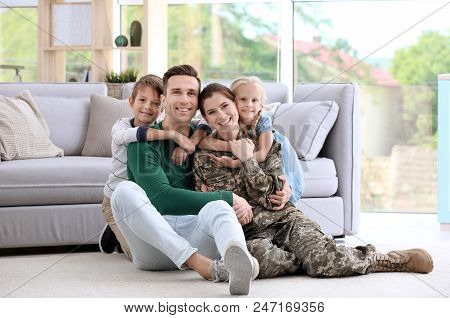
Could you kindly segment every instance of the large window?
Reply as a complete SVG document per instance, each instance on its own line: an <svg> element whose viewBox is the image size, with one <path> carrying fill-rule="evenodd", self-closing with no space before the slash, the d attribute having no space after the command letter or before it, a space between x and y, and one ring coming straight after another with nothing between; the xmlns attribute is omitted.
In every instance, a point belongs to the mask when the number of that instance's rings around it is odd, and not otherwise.
<svg viewBox="0 0 450 318"><path fill-rule="evenodd" d="M437 135L437 97L436 75L450 71L450 31L448 21L450 6L437 11L446 1L343 1L303 2L295 2L295 37L295 82L357 82L361 88L362 169L361 192L362 211L423 212L436 212L437 198L436 145ZM421 22L427 15L431 16Z"/></svg>
<svg viewBox="0 0 450 318"><path fill-rule="evenodd" d="M91 58L92 60L92 55L91 51L77 51L67 50L65 53L65 62L66 60L65 67L65 80L68 82L84 82L86 79L87 73L90 68Z"/></svg>
<svg viewBox="0 0 450 318"><path fill-rule="evenodd" d="M436 76L440 73L448 73L450 69L450 31L448 22L450 7L445 0L360 0L319 0L293 0L294 17L292 22L286 12L292 10L289 0L204 1L168 0L168 66L187 63L194 65L204 80L232 79L244 75L255 75L266 81L276 81L281 78L288 85L292 84L292 68L294 85L300 82L357 82L361 89L361 114L362 164L361 197L362 211L425 212L435 212L437 208L437 175L436 166L437 102ZM37 12L36 7L4 8L0 7L0 64L25 66L22 76L24 81L37 81ZM144 21L143 0L117 0L121 10L115 11L121 22L115 31L130 38L129 30L132 20ZM114 66L120 61L120 69L135 68L141 77L144 64L142 47L114 49ZM79 52L84 55L67 52L67 79L81 80L92 56L87 52ZM13 70L0 70L0 81L15 81L15 75ZM293 35L293 67L284 67L292 61L284 55ZM156 44L148 43L150 50L159 50ZM289 43L281 49L280 43ZM30 3L34 1L16 1Z"/></svg>
<svg viewBox="0 0 450 318"><path fill-rule="evenodd" d="M168 49L169 67L176 64L187 63L193 65L199 70L201 78L208 80L213 79L230 79L246 75L255 75L264 80L278 80L278 38L280 15L279 3L257 2L244 2L234 3L188 4L169 5L168 12Z"/></svg>
<svg viewBox="0 0 450 318"><path fill-rule="evenodd" d="M37 26L37 8L4 8L0 7L0 65L16 65L26 67L19 72L23 81L37 81L37 63L38 57ZM10 69L0 69L0 81L8 82L12 82L16 81L15 71Z"/></svg>

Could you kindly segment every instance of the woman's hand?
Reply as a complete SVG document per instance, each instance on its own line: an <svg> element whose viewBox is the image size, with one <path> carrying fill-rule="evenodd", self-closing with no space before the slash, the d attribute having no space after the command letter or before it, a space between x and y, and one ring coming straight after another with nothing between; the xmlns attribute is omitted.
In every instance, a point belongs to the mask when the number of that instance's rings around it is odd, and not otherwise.
<svg viewBox="0 0 450 318"><path fill-rule="evenodd" d="M271 202L272 203L276 205L273 209L274 210L279 210L283 209L285 205L288 201L292 195L292 191L285 176L283 175L282 175L277 178L283 182L283 187L281 191L276 191L275 194L270 195L269 198Z"/></svg>
<svg viewBox="0 0 450 318"><path fill-rule="evenodd" d="M252 208L247 201L243 198L233 193L233 208L235 211L237 217L240 224L243 225L250 223L253 218L253 215Z"/></svg>
<svg viewBox="0 0 450 318"><path fill-rule="evenodd" d="M212 161L220 167L224 167L234 169L238 168L242 165L241 164L240 160L236 159L232 159L231 157L225 156L218 157L213 154L209 154L210 157Z"/></svg>
<svg viewBox="0 0 450 318"><path fill-rule="evenodd" d="M249 139L239 139L241 140L237 140L229 141L233 155L237 157L241 162L243 162L254 156L254 150L255 146L253 142Z"/></svg>

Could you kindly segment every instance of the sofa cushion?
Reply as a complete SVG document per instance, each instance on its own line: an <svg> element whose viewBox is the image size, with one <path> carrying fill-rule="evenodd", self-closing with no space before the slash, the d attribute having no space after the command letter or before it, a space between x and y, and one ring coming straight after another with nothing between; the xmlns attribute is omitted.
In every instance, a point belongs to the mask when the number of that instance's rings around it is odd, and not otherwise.
<svg viewBox="0 0 450 318"><path fill-rule="evenodd" d="M83 156L105 157L111 157L111 141L112 143L111 131L113 126L120 118L127 117L133 117L133 112L128 105L128 101L124 100L120 100L107 96L92 94L90 100L91 100L90 107L89 124L86 138L82 153Z"/></svg>
<svg viewBox="0 0 450 318"><path fill-rule="evenodd" d="M2 162L0 165L0 206L54 205L61 204L79 204L100 203L103 198L103 189L107 179L111 163L111 158L98 158L90 157L68 156L70 157L23 160Z"/></svg>
<svg viewBox="0 0 450 318"><path fill-rule="evenodd" d="M333 160L325 158L318 158L308 161L299 160L302 167L305 183L305 188L301 198L318 198L331 197L336 193L338 186L338 180L335 165Z"/></svg>
<svg viewBox="0 0 450 318"><path fill-rule="evenodd" d="M50 138L56 145L63 149L66 155L81 155L81 151L83 147L87 129L89 117L89 96L94 93L104 95L107 93L107 87L105 83L70 83L72 82L60 83L31 82L29 83L22 82L20 83L0 83L0 94L11 97L15 96L24 90L28 90L31 94L47 122L50 132ZM48 106L46 101L40 102L40 96L52 99L56 98L57 103ZM81 109L76 108L77 104Z"/></svg>
<svg viewBox="0 0 450 318"><path fill-rule="evenodd" d="M66 156L80 156L85 141L89 118L89 110L90 102L89 97L79 98L53 97L34 96L33 97L46 120L50 130L50 138L56 145L63 149Z"/></svg>
<svg viewBox="0 0 450 318"><path fill-rule="evenodd" d="M317 157L324 143L327 136L334 124L337 118L339 107L334 101L320 101L316 102L306 102L290 104L290 103L280 105L277 109L274 115L273 126L288 138L296 151L299 158L305 160L311 160Z"/></svg>
<svg viewBox="0 0 450 318"><path fill-rule="evenodd" d="M24 91L15 98L11 98L0 95L0 157L5 160L10 160L54 157L63 155L63 150L54 145L50 139L50 132L46 122L31 95L28 91Z"/></svg>

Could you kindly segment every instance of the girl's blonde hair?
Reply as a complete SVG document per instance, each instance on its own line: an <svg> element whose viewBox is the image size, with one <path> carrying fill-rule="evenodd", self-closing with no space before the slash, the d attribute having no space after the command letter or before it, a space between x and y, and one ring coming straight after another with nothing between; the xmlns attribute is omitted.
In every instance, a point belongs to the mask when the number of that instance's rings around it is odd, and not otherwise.
<svg viewBox="0 0 450 318"><path fill-rule="evenodd" d="M247 77L240 77L233 81L230 88L232 93L236 96L236 90L240 87L244 85L253 85L258 91L260 96L261 104L261 109L255 117L251 125L251 131L254 137L255 141L257 141L256 128L261 116L264 104L266 100L266 95L261 81L258 77L254 76ZM248 134L247 129L243 123L239 120L240 126L244 132L247 138Z"/></svg>

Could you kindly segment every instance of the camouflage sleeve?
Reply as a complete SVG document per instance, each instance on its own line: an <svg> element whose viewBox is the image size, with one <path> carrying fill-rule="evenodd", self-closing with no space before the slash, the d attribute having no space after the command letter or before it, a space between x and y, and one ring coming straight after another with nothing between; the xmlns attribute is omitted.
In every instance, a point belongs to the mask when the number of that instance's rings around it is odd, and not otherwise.
<svg viewBox="0 0 450 318"><path fill-rule="evenodd" d="M241 177L245 180L248 194L253 200L255 200L264 207L268 209L273 209L273 204L270 202L269 195L276 191L276 181L278 176L282 174L281 149L280 145L275 141L264 163L259 163L253 158L251 158L242 163L241 173Z"/></svg>
<svg viewBox="0 0 450 318"><path fill-rule="evenodd" d="M218 167L211 159L209 155L210 151L203 150L201 151L197 151L194 156L193 166L193 170L195 178L195 187L196 191L201 191L202 184L206 187L207 191L211 191L224 190L234 191L236 183L231 169L222 167Z"/></svg>
<svg viewBox="0 0 450 318"><path fill-rule="evenodd" d="M193 169L195 181L195 190L197 191L201 191L202 184L206 185L205 179L206 181L207 179L207 171L203 168L207 159L209 159L207 154L203 151L199 151L194 154L193 167Z"/></svg>

